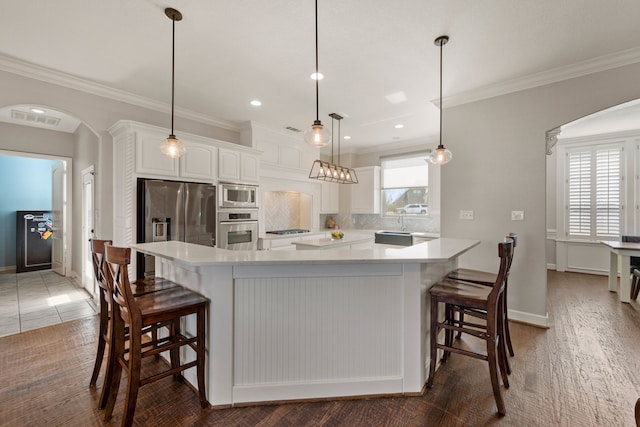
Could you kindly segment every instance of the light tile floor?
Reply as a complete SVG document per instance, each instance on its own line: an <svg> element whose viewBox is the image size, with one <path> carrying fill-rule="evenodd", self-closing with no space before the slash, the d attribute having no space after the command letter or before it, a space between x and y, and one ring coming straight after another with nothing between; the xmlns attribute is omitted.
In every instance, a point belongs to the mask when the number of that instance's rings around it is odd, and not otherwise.
<svg viewBox="0 0 640 427"><path fill-rule="evenodd" d="M75 281L57 274L50 270L19 273L0 273L0 337L80 318L91 316L96 314L95 306L88 292L77 285Z"/></svg>

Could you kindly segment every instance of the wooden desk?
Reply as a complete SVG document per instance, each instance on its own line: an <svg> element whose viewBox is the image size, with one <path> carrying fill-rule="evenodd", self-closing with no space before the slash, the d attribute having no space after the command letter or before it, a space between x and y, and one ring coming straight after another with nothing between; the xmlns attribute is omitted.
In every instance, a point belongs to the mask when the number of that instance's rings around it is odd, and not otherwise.
<svg viewBox="0 0 640 427"><path fill-rule="evenodd" d="M630 297L631 280L630 275L630 256L640 256L640 243L634 243L615 241L601 241L601 243L610 248L609 289L612 292L618 292L618 256L621 260L621 268L619 298L621 302L630 303Z"/></svg>

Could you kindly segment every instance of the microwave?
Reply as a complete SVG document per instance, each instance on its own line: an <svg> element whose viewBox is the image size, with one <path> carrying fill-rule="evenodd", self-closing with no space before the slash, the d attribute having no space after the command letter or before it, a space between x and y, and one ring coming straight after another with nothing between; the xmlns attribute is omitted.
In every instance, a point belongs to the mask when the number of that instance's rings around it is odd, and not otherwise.
<svg viewBox="0 0 640 427"><path fill-rule="evenodd" d="M224 208L257 208L258 206L257 200L258 186L256 185L228 183L220 183L218 188L219 200L219 207Z"/></svg>

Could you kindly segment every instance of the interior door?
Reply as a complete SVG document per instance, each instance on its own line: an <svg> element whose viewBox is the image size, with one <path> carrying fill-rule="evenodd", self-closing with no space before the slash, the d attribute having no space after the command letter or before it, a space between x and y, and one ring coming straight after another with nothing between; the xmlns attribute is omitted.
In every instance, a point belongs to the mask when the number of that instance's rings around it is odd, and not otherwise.
<svg viewBox="0 0 640 427"><path fill-rule="evenodd" d="M64 223L66 211L65 203L66 197L66 169L67 163L64 161L59 161L52 168L52 262L52 270L57 273L64 276L66 275L66 239Z"/></svg>
<svg viewBox="0 0 640 427"><path fill-rule="evenodd" d="M82 171L83 188L82 195L82 269L83 285L88 292L95 296L98 294L98 287L94 275L90 241L95 237L94 226L94 168L91 166Z"/></svg>

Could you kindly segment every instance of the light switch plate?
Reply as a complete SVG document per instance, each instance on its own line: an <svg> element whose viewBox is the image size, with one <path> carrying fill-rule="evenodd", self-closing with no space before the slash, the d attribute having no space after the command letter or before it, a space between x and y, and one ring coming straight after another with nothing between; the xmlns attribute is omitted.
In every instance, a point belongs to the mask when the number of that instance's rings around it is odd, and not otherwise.
<svg viewBox="0 0 640 427"><path fill-rule="evenodd" d="M524 211L512 211L511 213L511 217L512 221L524 221Z"/></svg>
<svg viewBox="0 0 640 427"><path fill-rule="evenodd" d="M460 210L459 213L459 219L466 220L473 220L474 218L474 211L472 210Z"/></svg>

